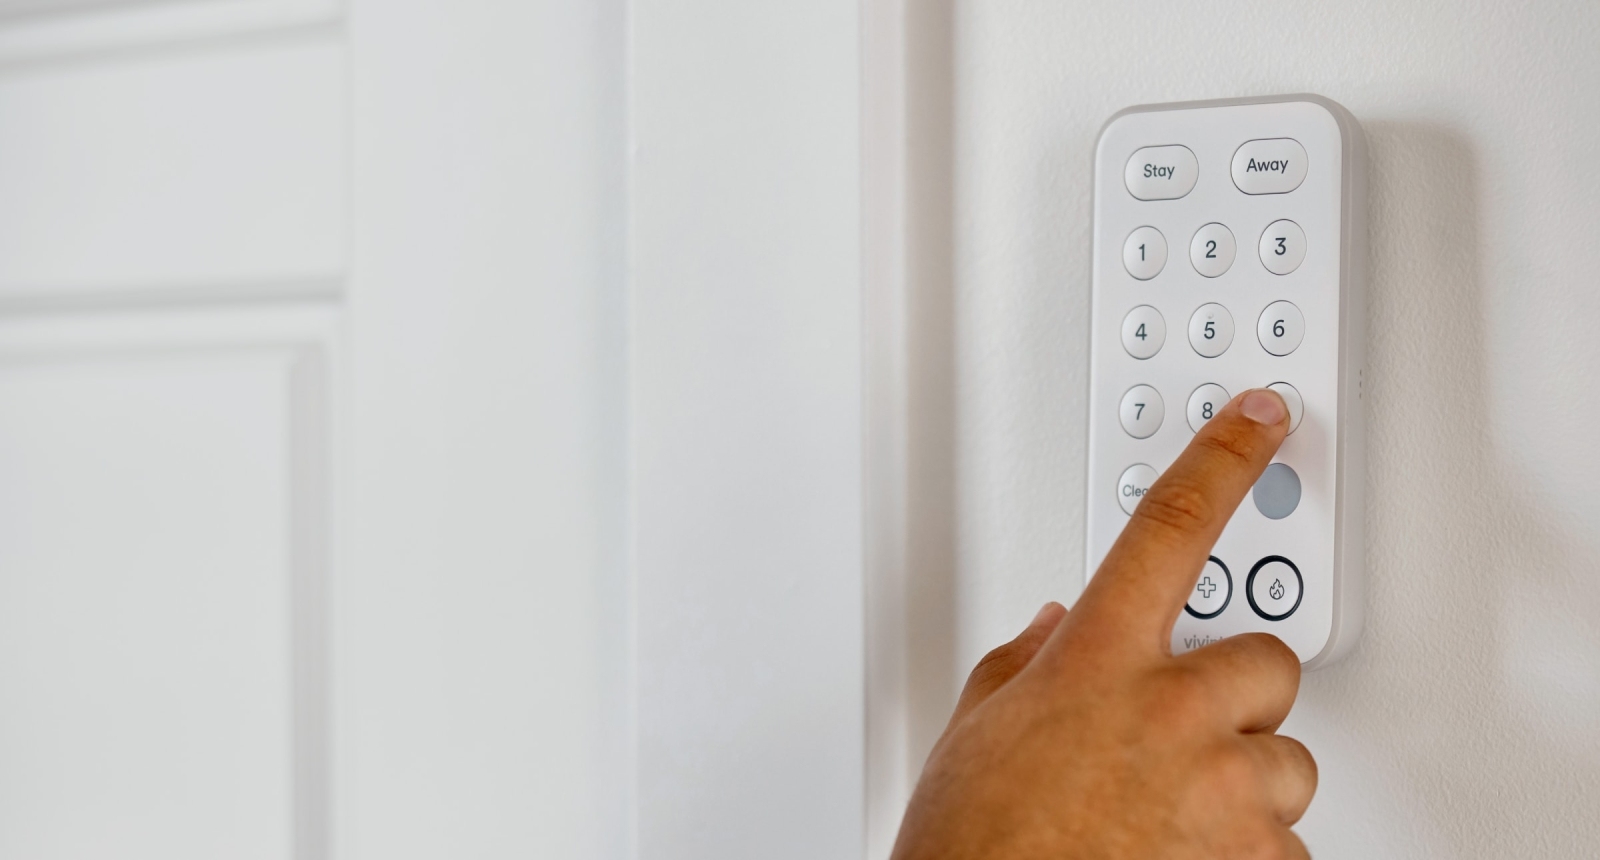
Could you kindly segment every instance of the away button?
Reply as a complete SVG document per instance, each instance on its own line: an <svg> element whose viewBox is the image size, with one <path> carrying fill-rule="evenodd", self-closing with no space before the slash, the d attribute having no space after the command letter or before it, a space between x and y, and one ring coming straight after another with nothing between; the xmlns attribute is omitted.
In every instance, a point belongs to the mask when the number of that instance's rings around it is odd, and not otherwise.
<svg viewBox="0 0 1600 860"><path fill-rule="evenodd" d="M1308 160L1304 149L1297 141L1288 138L1250 140L1239 147L1232 160L1231 172L1234 183L1243 193L1255 195L1288 193L1299 187L1307 173Z"/></svg>

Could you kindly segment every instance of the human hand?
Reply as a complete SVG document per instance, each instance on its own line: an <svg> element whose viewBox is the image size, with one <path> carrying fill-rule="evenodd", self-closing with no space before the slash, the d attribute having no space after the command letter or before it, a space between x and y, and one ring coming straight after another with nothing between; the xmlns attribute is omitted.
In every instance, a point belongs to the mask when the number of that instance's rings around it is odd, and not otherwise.
<svg viewBox="0 0 1600 860"><path fill-rule="evenodd" d="M1267 634L1238 635L1177 657L1170 652L1171 630L1223 527L1277 450L1288 430L1288 411L1278 394L1257 388L1234 399L1202 428L1184 452L1150 489L1072 611L1049 603L1016 639L990 652L972 672L945 732L932 752L912 798L893 855L894 860L1112 860L1164 860L1304 858L1310 855L1289 828L1304 814L1316 787L1316 765L1304 745L1275 733L1296 699L1300 661L1278 638Z"/></svg>

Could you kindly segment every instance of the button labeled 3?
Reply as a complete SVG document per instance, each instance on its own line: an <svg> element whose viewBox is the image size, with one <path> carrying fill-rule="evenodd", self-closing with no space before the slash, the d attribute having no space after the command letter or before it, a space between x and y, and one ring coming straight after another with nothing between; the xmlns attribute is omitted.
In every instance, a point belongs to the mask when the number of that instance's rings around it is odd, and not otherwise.
<svg viewBox="0 0 1600 860"><path fill-rule="evenodd" d="M1306 252L1306 239L1303 231L1298 224L1289 220L1279 220L1269 225L1262 235L1259 245L1259 252L1263 265L1274 274L1287 275L1296 270L1303 262Z"/></svg>

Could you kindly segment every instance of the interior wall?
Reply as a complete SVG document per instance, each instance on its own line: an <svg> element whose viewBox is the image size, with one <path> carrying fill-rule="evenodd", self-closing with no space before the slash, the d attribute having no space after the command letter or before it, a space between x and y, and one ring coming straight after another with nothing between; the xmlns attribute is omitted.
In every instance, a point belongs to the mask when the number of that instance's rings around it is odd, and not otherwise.
<svg viewBox="0 0 1600 860"><path fill-rule="evenodd" d="M1587 168L1600 148L1600 7L1588 1L1446 4L1376 0L1298 4L951 1L914 6L910 30L912 473L923 475L910 512L912 574L912 697L918 708L917 744L927 749L965 673L984 651L1019 630L1045 599L1073 600L1083 583L1083 496L1092 149L1100 126L1118 108L1141 103L1308 91L1340 100L1363 122L1371 146L1371 285L1369 319L1368 625L1356 651L1341 664L1308 676L1287 731L1306 741L1321 765L1321 793L1299 830L1319 857L1588 857L1600 835L1600 578L1600 460L1592 444L1600 416L1599 290L1600 174Z"/></svg>

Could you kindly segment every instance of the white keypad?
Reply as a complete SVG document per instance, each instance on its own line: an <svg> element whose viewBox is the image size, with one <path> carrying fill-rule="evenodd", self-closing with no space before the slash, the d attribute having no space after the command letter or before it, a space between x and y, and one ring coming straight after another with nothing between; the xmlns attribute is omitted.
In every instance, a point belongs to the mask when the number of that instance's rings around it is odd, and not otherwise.
<svg viewBox="0 0 1600 860"><path fill-rule="evenodd" d="M1161 426L1164 418L1164 403L1159 393L1153 387L1146 385L1138 385L1127 391L1121 402L1120 413L1122 425L1128 434L1138 439L1150 438Z"/></svg>
<svg viewBox="0 0 1600 860"><path fill-rule="evenodd" d="M1232 265L1236 254L1236 245L1232 232L1225 226L1219 223L1212 223L1203 226L1196 232L1191 242L1190 251L1191 262L1197 272L1205 277L1212 278L1218 277L1227 272Z"/></svg>
<svg viewBox="0 0 1600 860"><path fill-rule="evenodd" d="M1197 309L1191 317L1189 327L1189 340L1195 352L1204 357L1211 358L1217 357L1226 351L1232 343L1234 335L1234 325L1232 316L1224 306L1214 303L1208 303Z"/></svg>
<svg viewBox="0 0 1600 860"><path fill-rule="evenodd" d="M1259 250L1262 263L1270 271L1278 275L1287 275L1299 268L1306 256L1306 237L1300 226L1292 220L1280 220L1272 223L1261 235Z"/></svg>
<svg viewBox="0 0 1600 860"><path fill-rule="evenodd" d="M1273 356L1285 356L1291 354L1300 346L1305 334L1305 321L1298 307L1287 301L1277 301L1269 305L1263 312L1258 322L1258 337L1263 348Z"/></svg>
<svg viewBox="0 0 1600 860"><path fill-rule="evenodd" d="M1124 347L1130 356L1142 360L1151 358L1159 352L1164 344L1166 329L1164 318L1156 309L1148 305L1142 305L1130 311L1124 320L1122 328L1122 339Z"/></svg>
<svg viewBox="0 0 1600 860"><path fill-rule="evenodd" d="M1187 407L1187 418L1191 429L1197 432L1208 421L1231 399L1226 389L1214 383L1208 383L1197 388L1190 396Z"/></svg>
<svg viewBox="0 0 1600 860"><path fill-rule="evenodd" d="M1342 108L1316 96L1130 108L1109 120L1096 143L1085 571L1092 576L1151 487L1191 441L1242 392L1263 386L1278 392L1289 409L1288 435L1215 542L1173 624L1170 646L1178 654L1239 633L1272 632L1313 668L1336 659L1357 636L1362 598L1364 442L1359 384L1364 358L1364 275L1354 266L1365 259L1365 144L1358 124Z"/></svg>
<svg viewBox="0 0 1600 860"><path fill-rule="evenodd" d="M1162 233L1153 227L1143 226L1130 233L1125 243L1123 254L1124 265L1128 273L1138 280L1150 280L1162 271L1167 261L1167 243Z"/></svg>

